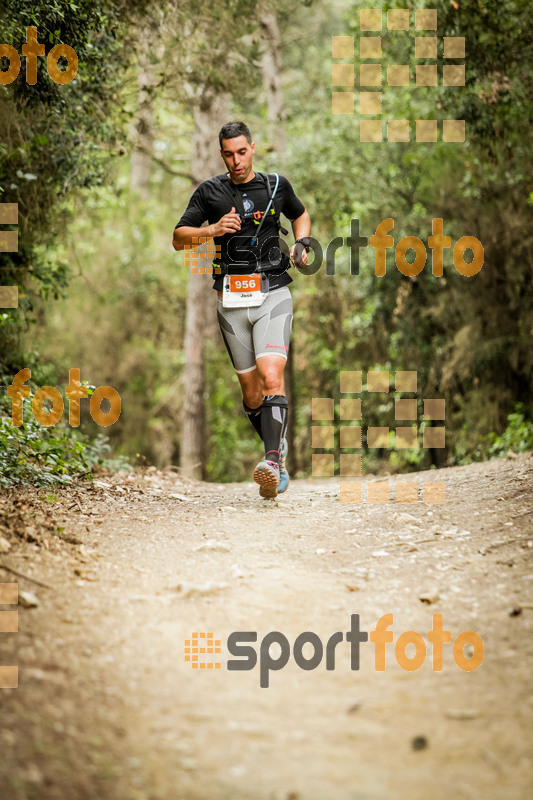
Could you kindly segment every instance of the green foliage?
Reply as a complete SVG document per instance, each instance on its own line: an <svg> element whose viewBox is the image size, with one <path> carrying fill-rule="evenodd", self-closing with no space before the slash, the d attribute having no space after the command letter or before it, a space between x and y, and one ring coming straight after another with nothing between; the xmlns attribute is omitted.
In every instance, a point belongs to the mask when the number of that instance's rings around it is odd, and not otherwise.
<svg viewBox="0 0 533 800"><path fill-rule="evenodd" d="M53 426L44 426L37 422L32 411L32 394L23 402L23 421L21 426L13 426L11 398L0 394L0 486L7 487L19 484L33 484L39 486L50 486L57 483L70 483L74 474L88 472L96 465L112 471L132 468L124 457L112 458L108 437L101 433L92 438L76 429L69 426L67 414ZM42 376L46 375L46 370L36 368L33 372ZM84 381L90 396L95 389ZM10 384L10 377L4 374L3 378L6 384ZM63 396L63 405L67 407Z"/></svg>
<svg viewBox="0 0 533 800"><path fill-rule="evenodd" d="M60 421L54 426L46 427L38 423L32 415L30 397L24 404L23 424L18 428L12 424L10 402L2 396L0 403L0 484L4 488L20 484L33 484L39 486L49 486L59 483L70 483L72 474L88 472L97 464L106 468L128 468L124 460L119 462L107 459L109 449L107 437L101 436L92 441L77 431L69 428L67 424Z"/></svg>
<svg viewBox="0 0 533 800"><path fill-rule="evenodd" d="M533 450L533 420L526 417L523 404L517 404L513 413L508 416L508 424L506 429L500 436L493 434L490 437L490 453L492 456L503 457L510 451L517 453L529 452Z"/></svg>
<svg viewBox="0 0 533 800"><path fill-rule="evenodd" d="M68 215L64 200L70 190L102 183L109 163L109 151L124 139L121 111L115 100L124 71L118 67L129 61L132 46L125 38L134 13L144 8L144 0L131 3L126 14L122 2L102 0L80 0L74 3L69 0L5 0L0 11L2 42L11 44L20 54L28 26L37 26L37 40L45 46L46 53L60 41L74 48L78 57L78 73L71 83L58 86L48 75L45 56L37 58L37 84L27 84L24 58L18 77L11 84L0 87L0 202L17 203L19 212L19 252L0 255L0 285L18 284L21 297L19 308L7 312L0 330L0 366L11 367L27 324L37 321L32 314L36 297L55 298L64 296L71 272L65 264L55 261L49 247L64 230Z"/></svg>
<svg viewBox="0 0 533 800"><path fill-rule="evenodd" d="M533 214L529 201L533 154L529 145L533 116L532 33L525 4L513 0L451 3L437 1L439 49L442 36L466 36L466 87L383 89L383 119L466 118L466 144L359 143L359 128L353 117L330 115L331 43L325 35L323 49L314 41L314 57L306 60L306 81L313 86L313 109L297 80L287 90L289 141L294 142L290 177L311 211L313 234L325 245L336 236L348 236L350 218L359 218L363 235L371 236L382 219L393 217L395 245L405 235L416 235L426 244L435 217L444 219L444 231L455 243L462 235L476 236L484 246L485 263L479 275L466 279L454 269L450 249L444 254L444 276L438 279L431 274L431 251L423 272L411 279L397 271L392 252L388 252L386 277L375 278L372 248L361 251L361 275L350 277L347 251L339 251L336 277L327 277L323 268L315 277L299 279L298 312L303 328L295 322L294 343L301 363L297 375L299 394L308 386L333 393L341 369L367 369L377 366L418 371L418 397L445 397L447 411L446 450L421 453L423 467L433 458L436 465L490 456L486 437L505 428L508 414L519 401L530 418L533 413L532 394L533 356L533 296L530 290L533 246ZM383 34L383 64L410 63L414 81L413 37L411 33ZM330 35L359 34L359 9L369 5L361 1L352 5ZM382 425L378 396L365 398L365 416ZM324 371L325 349L334 356L335 375ZM381 2L382 12L406 4ZM324 315L324 303L333 309L329 321ZM390 463L407 458L397 452ZM316 297L320 297L320 317L316 312ZM322 323L313 330L311 318Z"/></svg>
<svg viewBox="0 0 533 800"><path fill-rule="evenodd" d="M12 41L20 52L26 25L36 24L47 49L62 40L77 49L81 73L70 86L58 87L49 80L42 58L36 88L25 85L23 70L13 86L1 89L4 107L0 122L0 180L6 200L20 203L20 254L6 255L0 273L0 284L20 283L22 308L0 312L0 361L11 374L34 363L36 381L57 383L37 361L25 363L19 351L22 326L34 320L42 361L63 370L80 365L93 382L117 387L126 412L108 432L110 440L83 441L75 430L37 428L30 418L18 433L2 424L2 437L10 436L8 470L33 469L64 479L83 464L110 457L111 448L133 457L138 452L160 466L179 460L187 269L169 245L170 231L190 194L190 175L197 165L186 162L194 123L190 98L202 92L232 91L232 117L246 119L255 135L257 168L286 173L311 214L314 236L326 246L336 236L348 237L352 217L360 220L362 235L371 236L382 219L394 218L393 241L412 234L427 242L434 218L442 218L453 245L463 234L478 237L485 249L485 265L478 275L466 279L454 269L450 250L445 250L443 278L432 276L430 251L424 271L412 279L401 275L389 250L386 277L375 278L372 248L361 250L360 275L350 276L348 248L338 250L336 276L294 274L294 423L298 463L305 471L310 465L311 396L338 396L339 371L361 369L416 370L419 398L446 398L446 450L366 451L367 469L409 470L469 461L531 446L533 296L530 289L533 250L532 151L529 147L533 98L532 37L526 5L518 1L437 0L440 66L443 36L466 36L466 86L432 88L383 86L383 118L414 119L466 119L466 143L360 143L356 118L331 114L331 35L359 35L359 12L368 2L297 3L289 10L276 1L282 25L285 106L289 151L285 164L278 162L267 119L264 92L258 88L260 40L251 0L152 4L142 23L150 29L150 57L158 72L153 94L157 160L152 163L149 201L143 204L129 189L129 164L114 157L124 150L126 123L136 113L135 66L131 64L132 30L123 2L7 0L10 23L2 40ZM204 414L210 434L206 460L209 479L220 481L245 479L261 447L242 411L239 387L219 339L209 349ZM414 64L413 27L409 33L383 34L383 64ZM393 392L388 397L366 394L363 425L394 426ZM48 443L51 449L35 449L30 434ZM405 7L405 2L378 2L372 7ZM127 7L142 16L143 3L130 3ZM85 449L69 451L63 436ZM243 44L238 50L226 46L230 39Z"/></svg>
<svg viewBox="0 0 533 800"><path fill-rule="evenodd" d="M5 0L0 11L2 42L11 43L20 54L28 26L37 26L37 40L44 44L46 53L61 41L75 49L78 59L78 72L71 84L57 85L48 75L45 56L37 59L37 84L29 85L26 81L24 58L19 75L12 84L0 87L0 200L19 204L19 251L0 255L0 285L19 284L19 308L0 313L0 373L13 374L26 365L32 368L34 380L43 372L37 355L29 363L22 351L29 326L43 323L46 303L66 297L73 270L61 256L64 233L76 207L67 199L74 189L79 199L88 188L101 185L109 178L114 155L124 151L127 119L118 96L127 77L127 68L137 45L133 24L149 8L145 0L134 0L126 5L120 0ZM35 423L26 403L24 426L17 430L6 418L2 422L2 449L0 469L4 483L31 481L43 484L56 481L67 481L73 472L86 470L98 462L112 468L122 466L121 460L108 460L110 449L107 438L100 435L93 439L61 422L49 430Z"/></svg>

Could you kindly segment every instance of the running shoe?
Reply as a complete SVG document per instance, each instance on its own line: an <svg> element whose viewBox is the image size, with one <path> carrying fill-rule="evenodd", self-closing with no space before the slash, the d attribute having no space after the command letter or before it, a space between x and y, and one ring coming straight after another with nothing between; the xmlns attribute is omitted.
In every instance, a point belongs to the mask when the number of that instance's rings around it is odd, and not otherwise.
<svg viewBox="0 0 533 800"><path fill-rule="evenodd" d="M259 484L260 488L260 496L264 498L276 498L278 491L278 486L280 479L280 471L279 466L276 462L270 461L263 461L258 463L254 471L253 477L255 482Z"/></svg>
<svg viewBox="0 0 533 800"><path fill-rule="evenodd" d="M288 487L290 478L286 466L286 459L288 452L288 444L286 439L282 438L280 446L280 458L279 462L280 480L277 488L278 494L286 491Z"/></svg>

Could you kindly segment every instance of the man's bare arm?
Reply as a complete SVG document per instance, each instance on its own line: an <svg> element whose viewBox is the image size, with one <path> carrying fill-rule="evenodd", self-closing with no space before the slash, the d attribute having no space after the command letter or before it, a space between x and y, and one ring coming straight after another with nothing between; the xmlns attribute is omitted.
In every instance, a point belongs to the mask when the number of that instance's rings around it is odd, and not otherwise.
<svg viewBox="0 0 533 800"><path fill-rule="evenodd" d="M304 211L300 216L291 222L293 232L295 240L305 237L309 237L311 228L311 223L309 215L307 211Z"/></svg>
<svg viewBox="0 0 533 800"><path fill-rule="evenodd" d="M173 240L172 244L175 250L183 250L187 245L191 245L193 238L205 237L209 238L220 237L227 233L234 233L241 228L240 216L236 212L233 206L230 212L225 215L216 223L206 226L198 228L183 226L174 229Z"/></svg>

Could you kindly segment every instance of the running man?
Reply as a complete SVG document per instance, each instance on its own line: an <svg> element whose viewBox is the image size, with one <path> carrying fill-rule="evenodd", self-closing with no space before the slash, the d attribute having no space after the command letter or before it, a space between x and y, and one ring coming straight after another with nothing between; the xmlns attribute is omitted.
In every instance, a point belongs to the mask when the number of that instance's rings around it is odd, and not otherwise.
<svg viewBox="0 0 533 800"><path fill-rule="evenodd" d="M182 250L197 237L211 237L220 248L220 256L214 260L214 288L217 292L217 314L221 333L241 386L244 409L253 427L264 442L265 457L254 469L254 480L259 484L261 497L272 498L287 489L290 478L286 469L288 408L283 376L289 348L292 323L292 298L288 286L293 280L287 273L292 262L302 268L306 263L309 249L310 217L287 179L276 174L264 175L253 171L252 163L255 146L248 128L243 122L231 122L223 126L219 134L220 154L229 172L201 183L191 197L188 207L176 226L173 238L173 249ZM279 221L280 211L291 221L295 242L289 253L286 243L278 237L280 232L287 233Z"/></svg>

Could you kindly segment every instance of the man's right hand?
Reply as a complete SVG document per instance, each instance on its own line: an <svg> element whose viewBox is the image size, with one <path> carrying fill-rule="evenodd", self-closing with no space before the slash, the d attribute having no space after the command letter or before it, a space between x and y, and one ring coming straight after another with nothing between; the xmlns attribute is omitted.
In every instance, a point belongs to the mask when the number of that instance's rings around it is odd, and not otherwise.
<svg viewBox="0 0 533 800"><path fill-rule="evenodd" d="M210 238L220 237L229 233L233 234L241 229L241 223L240 216L235 211L235 207L232 207L231 211L220 218L218 222L198 228L187 226L182 226L174 229L173 240L173 246L175 250L179 251L192 244L194 240L205 237Z"/></svg>
<svg viewBox="0 0 533 800"><path fill-rule="evenodd" d="M220 218L222 219L212 225L212 237L220 237L228 233L234 233L241 229L240 215L236 213L235 207L232 207L231 211Z"/></svg>

